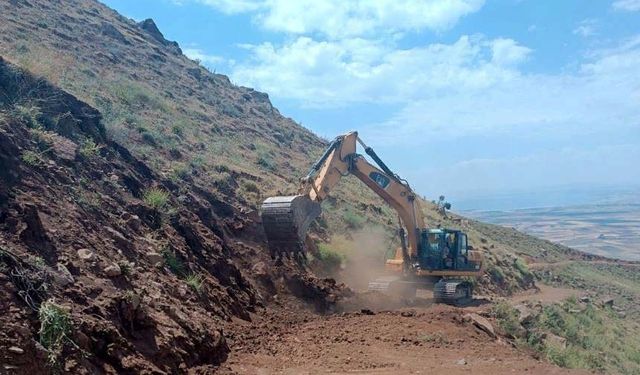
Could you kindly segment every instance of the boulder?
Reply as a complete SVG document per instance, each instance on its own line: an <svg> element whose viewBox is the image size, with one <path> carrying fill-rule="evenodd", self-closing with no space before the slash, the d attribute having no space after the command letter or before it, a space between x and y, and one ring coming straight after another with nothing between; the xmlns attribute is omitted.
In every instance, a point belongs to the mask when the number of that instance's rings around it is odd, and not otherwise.
<svg viewBox="0 0 640 375"><path fill-rule="evenodd" d="M581 296L579 300L580 302L587 303L591 302L591 298L588 296Z"/></svg>
<svg viewBox="0 0 640 375"><path fill-rule="evenodd" d="M62 264L58 263L56 266L56 271L51 273L52 279L55 284L59 286L64 287L70 284L74 283L74 279L67 267Z"/></svg>
<svg viewBox="0 0 640 375"><path fill-rule="evenodd" d="M12 346L8 348L8 351L15 354L19 354L20 355L24 353L24 350L21 348L14 346Z"/></svg>
<svg viewBox="0 0 640 375"><path fill-rule="evenodd" d="M164 263L164 257L160 254L156 252L150 252L146 254L147 261L148 260L152 265L157 266L162 266Z"/></svg>
<svg viewBox="0 0 640 375"><path fill-rule="evenodd" d="M607 297L602 299L602 305L606 307L613 307L614 305L614 298L610 297Z"/></svg>
<svg viewBox="0 0 640 375"><path fill-rule="evenodd" d="M103 269L106 276L111 277L116 277L121 275L122 271L119 265L115 263Z"/></svg>
<svg viewBox="0 0 640 375"><path fill-rule="evenodd" d="M543 341L546 346L551 346L564 349L566 348L566 342L567 342L566 338L556 335L552 333L544 333L542 339Z"/></svg>
<svg viewBox="0 0 640 375"><path fill-rule="evenodd" d="M518 310L519 314L519 318L518 319L520 324L525 324L535 317L534 316L535 311L529 307L523 304L519 304L514 306L515 309Z"/></svg>
<svg viewBox="0 0 640 375"><path fill-rule="evenodd" d="M77 254L79 259L86 261L92 260L94 258L94 254L91 250L84 248L77 250Z"/></svg>
<svg viewBox="0 0 640 375"><path fill-rule="evenodd" d="M477 314L473 313L470 313L463 316L466 321L470 321L475 326L489 335L490 337L495 338L497 337L494 329L491 323L485 318Z"/></svg>

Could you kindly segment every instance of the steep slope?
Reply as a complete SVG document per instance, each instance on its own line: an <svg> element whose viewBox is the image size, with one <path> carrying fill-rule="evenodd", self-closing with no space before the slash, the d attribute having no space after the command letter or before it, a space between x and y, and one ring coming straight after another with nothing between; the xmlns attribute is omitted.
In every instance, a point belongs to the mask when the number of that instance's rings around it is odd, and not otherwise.
<svg viewBox="0 0 640 375"><path fill-rule="evenodd" d="M250 320L250 314L266 302L263 296L290 289L302 297L310 296L320 310L328 308L338 297L325 301L330 293L340 293L333 285L300 273L298 267L270 269L267 255L253 247L230 239L230 232L248 226L247 218L232 206L205 192L196 195L183 191L170 180L159 175L125 148L107 137L98 111L65 92L8 64L0 58L0 319L3 328L0 334L0 358L4 371L12 369L42 373L63 368L74 373L113 373L174 372L182 368L207 369L225 360L229 351L223 331L235 318ZM247 278L240 272L257 264L263 265Z"/></svg>
<svg viewBox="0 0 640 375"><path fill-rule="evenodd" d="M103 114L106 130L112 138L126 146L158 172L177 181L184 180L194 185L213 189L230 203L251 210L264 197L280 192L294 192L297 185L297 179L305 173L311 160L321 152L325 142L291 120L282 116L271 104L267 94L233 85L226 76L212 73L182 55L176 44L166 41L151 19L137 25L96 1L4 0L0 2L0 55L22 67L41 75L95 107ZM336 197L340 212L363 202L367 206L379 206L382 202L368 192L357 191L355 185L346 183Z"/></svg>

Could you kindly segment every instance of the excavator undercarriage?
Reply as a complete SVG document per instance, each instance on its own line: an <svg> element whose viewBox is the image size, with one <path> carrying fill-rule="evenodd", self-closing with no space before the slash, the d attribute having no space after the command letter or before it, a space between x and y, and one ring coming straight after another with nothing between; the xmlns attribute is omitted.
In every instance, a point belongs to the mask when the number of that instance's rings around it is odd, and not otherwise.
<svg viewBox="0 0 640 375"><path fill-rule="evenodd" d="M269 197L261 205L261 216L264 230L272 257L278 259L283 256L291 256L303 261L305 257L305 237L309 226L321 213L321 203L343 176L354 175L398 212L400 227L399 233L402 246L397 252L394 259L387 260L385 267L396 275L373 280L369 289L383 291L411 299L415 297L417 289L432 286L435 302L454 303L472 298L472 283L457 278L467 276L475 277L481 273L482 259L480 254L467 245L467 235L458 230L442 229L427 229L424 224L424 215L420 208L416 195L407 182L391 171L372 149L364 144L355 131L336 138L313 165L308 175L301 179L301 186L296 195ZM378 166L371 165L362 155L356 153L357 144L361 145L367 154Z"/></svg>

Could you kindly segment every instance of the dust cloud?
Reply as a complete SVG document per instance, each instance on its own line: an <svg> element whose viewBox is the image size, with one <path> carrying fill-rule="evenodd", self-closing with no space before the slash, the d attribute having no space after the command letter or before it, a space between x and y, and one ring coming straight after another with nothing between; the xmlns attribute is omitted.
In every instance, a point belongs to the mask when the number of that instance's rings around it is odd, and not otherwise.
<svg viewBox="0 0 640 375"><path fill-rule="evenodd" d="M384 265L387 254L393 254L397 246L396 242L384 228L372 226L373 227L366 227L355 232L350 233L349 237L343 237L336 239L337 243L335 249L345 257L342 269L335 277L338 281L343 282L354 290L365 291L370 281L384 274Z"/></svg>

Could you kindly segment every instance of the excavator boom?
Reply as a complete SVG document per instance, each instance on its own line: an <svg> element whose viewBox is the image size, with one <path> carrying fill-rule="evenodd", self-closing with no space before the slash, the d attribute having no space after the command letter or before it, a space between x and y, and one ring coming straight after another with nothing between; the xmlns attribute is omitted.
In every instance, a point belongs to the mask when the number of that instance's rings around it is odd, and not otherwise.
<svg viewBox="0 0 640 375"><path fill-rule="evenodd" d="M301 180L301 185L297 195L272 197L265 200L261 208L261 215L264 229L272 255L303 252L305 235L309 226L321 213L320 204L343 177L352 174L363 182L397 211L408 233L408 243L407 256L415 255L418 248L418 229L424 227L424 221L413 192L406 181L402 180L387 167L371 148L366 146L358 137L357 132L352 132L338 137L331 142L319 160L314 163L308 175ZM358 142L364 147L366 153L377 163L380 168L370 164L363 156L356 153Z"/></svg>

